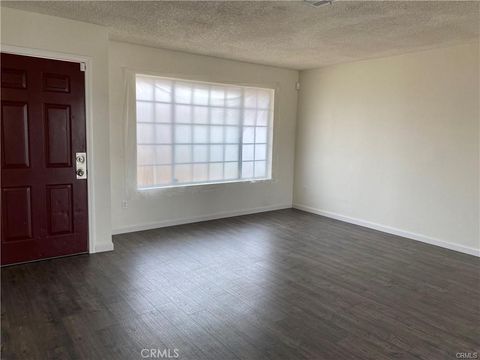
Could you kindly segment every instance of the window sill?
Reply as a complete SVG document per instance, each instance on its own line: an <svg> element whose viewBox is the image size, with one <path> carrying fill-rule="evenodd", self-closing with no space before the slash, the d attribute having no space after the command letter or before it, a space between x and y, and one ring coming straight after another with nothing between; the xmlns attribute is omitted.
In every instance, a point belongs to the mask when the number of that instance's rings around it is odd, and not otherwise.
<svg viewBox="0 0 480 360"><path fill-rule="evenodd" d="M144 188L137 188L136 190L142 193L151 191L172 190L177 190L183 189L187 190L192 189L192 190L199 189L205 189L216 188L223 185L238 184L242 184L269 183L273 183L277 181L272 178L258 178L260 179L240 180L225 181L213 182L202 183L186 184L170 185L164 186L159 186Z"/></svg>

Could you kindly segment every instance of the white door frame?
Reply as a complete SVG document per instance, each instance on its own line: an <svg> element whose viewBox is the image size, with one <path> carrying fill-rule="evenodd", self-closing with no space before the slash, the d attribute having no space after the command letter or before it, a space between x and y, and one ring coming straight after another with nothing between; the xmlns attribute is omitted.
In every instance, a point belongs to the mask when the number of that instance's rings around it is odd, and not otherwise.
<svg viewBox="0 0 480 360"><path fill-rule="evenodd" d="M94 165L93 132L93 113L91 97L92 93L92 87L91 68L92 60L90 57L72 54L39 49L14 46L4 44L0 44L1 52L12 54L66 61L73 62L84 63L86 67L85 72L85 105L86 127L87 167L87 174L89 174L87 181L88 205L88 236L89 234L88 249L89 253L95 253L96 235L95 210L94 206L95 202L95 186L93 174Z"/></svg>

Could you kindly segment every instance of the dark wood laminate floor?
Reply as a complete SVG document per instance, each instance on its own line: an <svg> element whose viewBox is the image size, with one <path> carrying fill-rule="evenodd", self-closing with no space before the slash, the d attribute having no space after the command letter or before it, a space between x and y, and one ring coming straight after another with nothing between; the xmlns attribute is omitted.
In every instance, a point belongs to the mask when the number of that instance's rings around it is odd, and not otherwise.
<svg viewBox="0 0 480 360"><path fill-rule="evenodd" d="M456 359L456 352L471 352L480 350L480 317L479 260L474 257L295 210L284 210L115 236L115 252L86 255L2 268L2 359L142 359L142 349L170 350L170 356L175 356L177 348L180 359L429 359Z"/></svg>

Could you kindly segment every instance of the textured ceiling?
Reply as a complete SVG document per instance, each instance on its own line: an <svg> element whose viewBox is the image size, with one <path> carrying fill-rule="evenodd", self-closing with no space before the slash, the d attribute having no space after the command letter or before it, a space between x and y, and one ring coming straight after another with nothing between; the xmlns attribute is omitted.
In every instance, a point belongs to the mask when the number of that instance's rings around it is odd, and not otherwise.
<svg viewBox="0 0 480 360"><path fill-rule="evenodd" d="M2 6L10 7L108 26L111 39L232 59L298 69L306 69L331 64L397 54L418 50L451 45L479 38L480 2L432 1L375 1L371 2L349 1L337 1L332 4L316 8L302 1L227 1L157 2L131 1L124 2L108 1L46 1L18 2L2 1Z"/></svg>

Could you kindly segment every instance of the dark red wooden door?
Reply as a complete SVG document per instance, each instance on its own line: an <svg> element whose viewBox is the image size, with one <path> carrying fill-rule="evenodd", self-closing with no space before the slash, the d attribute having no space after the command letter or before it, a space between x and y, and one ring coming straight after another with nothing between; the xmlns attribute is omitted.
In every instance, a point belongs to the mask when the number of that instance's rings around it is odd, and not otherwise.
<svg viewBox="0 0 480 360"><path fill-rule="evenodd" d="M1 181L2 224L1 257L2 265L60 256L88 252L88 225L87 180L76 178L76 152L86 152L85 96L84 74L79 63L68 62L1 53L1 162L2 166Z"/></svg>

